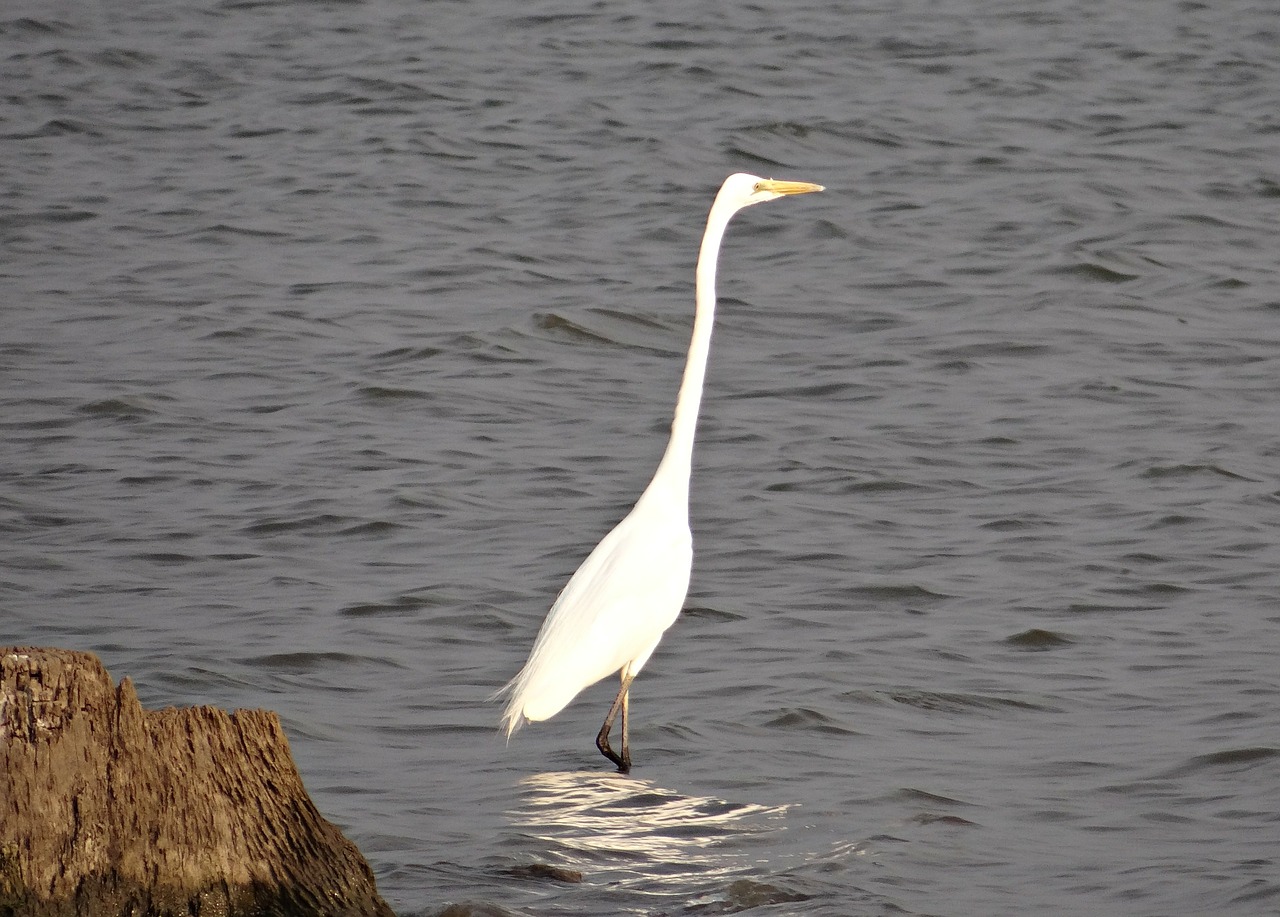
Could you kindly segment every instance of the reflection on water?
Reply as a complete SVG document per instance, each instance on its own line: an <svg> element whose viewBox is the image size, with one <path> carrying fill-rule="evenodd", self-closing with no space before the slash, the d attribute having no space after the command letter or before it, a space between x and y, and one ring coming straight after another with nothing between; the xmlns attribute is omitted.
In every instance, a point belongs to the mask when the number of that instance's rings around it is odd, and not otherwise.
<svg viewBox="0 0 1280 917"><path fill-rule="evenodd" d="M509 814L515 824L544 846L548 856L565 865L594 872L622 870L622 874L611 877L625 883L629 873L649 886L682 883L694 876L705 880L739 873L750 866L751 837L781 830L785 807L729 802L715 798L686 796L625 775L576 772L534 774L521 780L522 806Z"/></svg>

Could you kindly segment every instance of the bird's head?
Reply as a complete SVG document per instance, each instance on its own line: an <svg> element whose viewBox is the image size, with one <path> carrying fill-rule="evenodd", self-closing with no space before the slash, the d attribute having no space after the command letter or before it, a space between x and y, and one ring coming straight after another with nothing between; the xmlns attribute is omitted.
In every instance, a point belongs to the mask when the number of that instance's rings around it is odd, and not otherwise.
<svg viewBox="0 0 1280 917"><path fill-rule="evenodd" d="M785 196L817 192L824 190L823 186L809 182L777 180L744 173L738 173L727 177L718 195L717 201L725 201L733 210Z"/></svg>

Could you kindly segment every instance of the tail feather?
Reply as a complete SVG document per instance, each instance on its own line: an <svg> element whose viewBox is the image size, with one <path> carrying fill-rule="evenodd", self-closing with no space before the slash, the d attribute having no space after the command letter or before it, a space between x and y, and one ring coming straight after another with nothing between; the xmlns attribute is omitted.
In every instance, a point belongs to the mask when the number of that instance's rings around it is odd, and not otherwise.
<svg viewBox="0 0 1280 917"><path fill-rule="evenodd" d="M501 715L499 723L499 730L505 733L508 741L513 733L530 721L523 715L517 689L523 673L522 672L488 697L488 702L493 702L509 696L506 707Z"/></svg>

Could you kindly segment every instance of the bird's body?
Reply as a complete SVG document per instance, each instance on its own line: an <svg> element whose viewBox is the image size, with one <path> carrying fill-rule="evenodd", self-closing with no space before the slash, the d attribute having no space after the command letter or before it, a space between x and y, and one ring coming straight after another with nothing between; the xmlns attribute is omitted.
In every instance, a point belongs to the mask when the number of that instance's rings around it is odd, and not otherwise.
<svg viewBox="0 0 1280 917"><path fill-rule="evenodd" d="M624 669L636 675L656 647L664 631L677 619L688 587L692 561L692 540L686 513L678 514L664 500L642 500L595 548L565 586L547 616L525 666L515 680L504 723L509 732L518 727L517 717L530 721L545 720L561 711L581 689Z"/></svg>
<svg viewBox="0 0 1280 917"><path fill-rule="evenodd" d="M782 196L823 190L812 183L776 181L738 173L725 180L710 211L697 265L694 329L668 446L651 482L628 515L597 545L565 586L548 613L524 667L499 693L510 695L501 721L508 736L526 722L545 720L562 710L583 688L620 671L622 686L597 738L598 749L624 772L631 768L626 725L629 685L649 658L664 633L679 615L689 584L693 553L687 512L693 444L714 319L716 262L723 234L732 215L744 207ZM615 755L607 739L617 713L622 712L622 751Z"/></svg>

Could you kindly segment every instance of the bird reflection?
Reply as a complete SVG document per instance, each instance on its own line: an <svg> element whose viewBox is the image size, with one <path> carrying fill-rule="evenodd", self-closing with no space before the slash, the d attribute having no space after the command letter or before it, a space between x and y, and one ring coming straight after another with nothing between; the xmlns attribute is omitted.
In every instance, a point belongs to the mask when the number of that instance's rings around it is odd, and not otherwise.
<svg viewBox="0 0 1280 917"><path fill-rule="evenodd" d="M513 821L546 847L546 854L568 865L595 871L633 868L647 883L680 880L694 873L702 877L734 874L749 864L744 844L750 837L778 829L786 807L730 802L708 797L688 796L658 787L651 782L618 775L577 772L557 772L531 775L519 781L523 792L522 805L510 813Z"/></svg>

